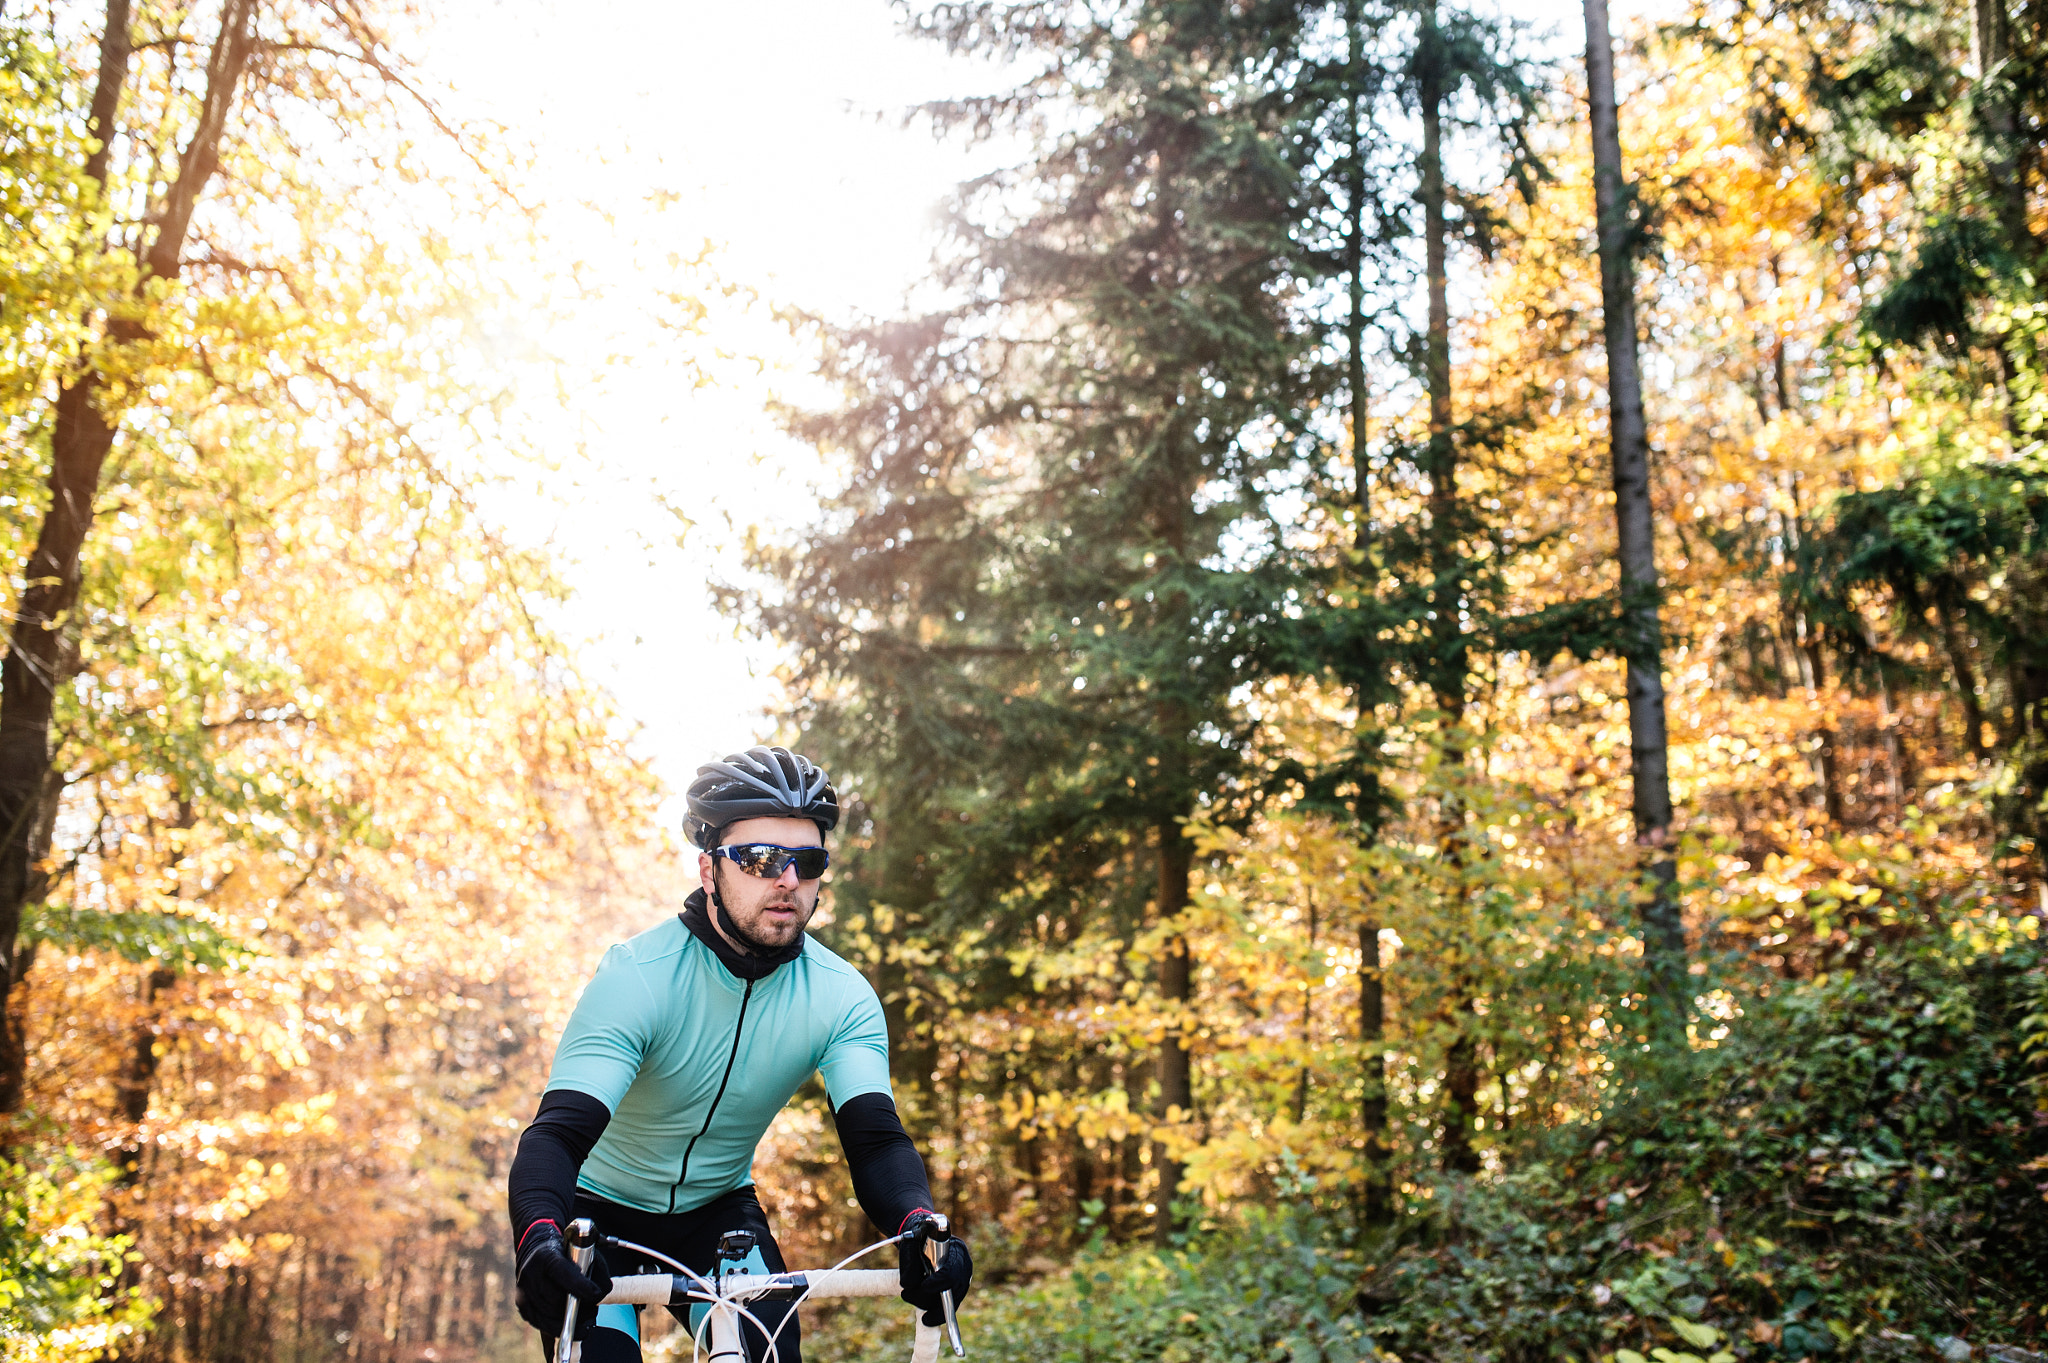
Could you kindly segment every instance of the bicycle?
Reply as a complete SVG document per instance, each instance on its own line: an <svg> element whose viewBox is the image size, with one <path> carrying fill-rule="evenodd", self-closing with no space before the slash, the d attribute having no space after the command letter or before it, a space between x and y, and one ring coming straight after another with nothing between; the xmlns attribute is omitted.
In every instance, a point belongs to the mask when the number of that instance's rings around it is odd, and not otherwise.
<svg viewBox="0 0 2048 1363"><path fill-rule="evenodd" d="M922 1236L927 1254L936 1259L939 1245L951 1235L947 1217L934 1215L922 1230L881 1240L855 1253L830 1270L757 1274L735 1268L756 1246L753 1231L727 1231L718 1241L715 1280L706 1278L666 1255L615 1236L598 1235L591 1219L572 1220L566 1238L576 1267L586 1270L599 1246L643 1255L673 1267L677 1273L618 1276L601 1304L679 1307L702 1303L709 1307L693 1335L693 1363L702 1355L709 1363L745 1363L746 1355L740 1332L742 1319L751 1322L768 1343L770 1363L780 1363L776 1340L801 1303L811 1300L895 1296L901 1288L897 1271L849 1269L845 1266L878 1249ZM581 1304L573 1296L567 1304L562 1331L557 1339L554 1363L580 1363L580 1343L573 1338ZM911 1363L937 1363L942 1328L925 1324L920 1311ZM941 1294L945 1336L956 1358L965 1358L952 1292ZM789 1310L772 1332L747 1307L747 1303L768 1300L790 1302ZM708 1331L709 1354L703 1353Z"/></svg>

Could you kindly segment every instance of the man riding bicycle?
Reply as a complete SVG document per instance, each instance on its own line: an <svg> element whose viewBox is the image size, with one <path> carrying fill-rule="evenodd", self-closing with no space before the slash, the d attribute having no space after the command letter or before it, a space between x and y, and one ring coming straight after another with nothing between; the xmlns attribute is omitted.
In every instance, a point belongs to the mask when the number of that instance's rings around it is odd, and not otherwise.
<svg viewBox="0 0 2048 1363"><path fill-rule="evenodd" d="M926 1171L892 1104L885 1019L874 989L855 969L806 935L830 856L822 841L840 817L836 794L822 769L782 747L757 747L702 767L687 792L686 833L697 846L700 883L680 915L606 952L563 1033L535 1119L522 1135L509 1177L508 1201L516 1247L516 1299L521 1316L549 1338L559 1333L570 1296L582 1302L576 1333L585 1363L638 1363L637 1308L598 1305L612 1274L661 1271L635 1254L577 1270L562 1237L572 1218L590 1217L599 1232L659 1250L707 1277L717 1270L716 1242L728 1230L752 1230L757 1244L743 1265L762 1274L787 1268L751 1184L754 1150L775 1115L814 1071L822 1076L861 1208L886 1236L916 1230L933 1212ZM972 1260L958 1239L946 1240L936 1265L916 1238L900 1243L902 1296L937 1325L942 1292L965 1298ZM800 1363L798 1322L780 1323L787 1306L762 1301L754 1312L771 1332L780 1363ZM770 1351L751 1324L744 1332L750 1359L763 1363Z"/></svg>

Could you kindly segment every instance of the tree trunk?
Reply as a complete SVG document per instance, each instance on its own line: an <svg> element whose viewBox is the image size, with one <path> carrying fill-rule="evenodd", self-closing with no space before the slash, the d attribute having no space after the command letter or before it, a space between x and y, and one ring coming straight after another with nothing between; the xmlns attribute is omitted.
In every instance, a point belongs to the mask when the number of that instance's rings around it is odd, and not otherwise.
<svg viewBox="0 0 2048 1363"><path fill-rule="evenodd" d="M1615 494L1631 743L1632 811L1637 844L1644 850L1644 948L1653 998L1659 1002L1667 1030L1675 1028L1683 1010L1686 973L1684 932L1676 895L1665 700L1661 670L1661 622L1634 290L1633 227L1619 141L1612 41L1606 0L1583 0L1605 345L1607 355L1612 478Z"/></svg>
<svg viewBox="0 0 2048 1363"><path fill-rule="evenodd" d="M1835 728L1824 719L1816 733L1824 812L1830 823L1839 829L1845 822L1846 812ZM1812 696L1817 704L1824 704L1827 683L1826 658L1818 631L1812 628L1802 614L1800 621L1802 643L1812 680Z"/></svg>
<svg viewBox="0 0 2048 1363"><path fill-rule="evenodd" d="M1383 1225L1392 1219L1391 1181L1385 1137L1388 1118L1384 1040L1385 1021L1383 968L1379 942L1380 924L1370 915L1360 922L1358 931L1361 956L1359 990L1363 1088L1360 1113L1363 1136L1364 1182L1363 1219L1367 1225Z"/></svg>
<svg viewBox="0 0 2048 1363"><path fill-rule="evenodd" d="M1347 179L1347 220L1345 244L1349 310L1346 328L1351 440L1353 456L1357 523L1354 527L1354 545L1361 555L1361 570L1370 576L1370 565L1362 559L1369 546L1370 478L1367 437L1367 379L1363 349L1366 327L1365 292L1362 274L1364 260L1366 175L1364 161L1362 92L1364 43L1357 0L1351 0L1346 10L1350 89L1346 108L1352 153Z"/></svg>
<svg viewBox="0 0 2048 1363"><path fill-rule="evenodd" d="M1465 646L1462 629L1463 566L1459 553L1459 520L1456 483L1457 457L1453 419L1447 267L1448 242L1447 191L1442 149L1444 44L1437 28L1435 0L1426 0L1417 55L1418 98L1423 137L1417 196L1423 209L1427 302L1425 377L1428 400L1428 436L1425 458L1433 553L1432 632L1435 648L1430 687L1451 726L1461 721L1465 706Z"/></svg>
<svg viewBox="0 0 2048 1363"><path fill-rule="evenodd" d="M108 410L103 374L89 356L85 367L59 389L52 437L51 501L27 564L6 658L0 665L0 973L0 1113L16 1111L23 1104L26 1042L14 996L27 962L14 951L24 911L46 891L36 830L48 827L61 782L53 783L50 740L56 693L75 667L72 626L82 581L82 553L104 464L115 436L118 413ZM254 0L227 0L209 60L200 116L161 204L137 292L153 279L175 279L199 194L218 168L221 137L254 42ZM109 0L98 79L91 107L91 131L97 142L85 168L105 177L130 51L128 0ZM104 346L111 350L144 338L140 322L116 317L107 323Z"/></svg>
<svg viewBox="0 0 2048 1363"><path fill-rule="evenodd" d="M129 1052L116 1078L115 1092L117 1117L131 1129L131 1142L122 1149L116 1161L122 1183L133 1186L139 1180L143 1150L139 1128L147 1116L160 1060L157 1048L162 1019L161 996L177 982L177 972L161 962L144 973L139 986L139 1014L130 1035ZM189 797L180 797L172 829L189 830L196 824L196 807ZM180 862L174 869L173 897L183 899L184 881L181 850Z"/></svg>
<svg viewBox="0 0 2048 1363"><path fill-rule="evenodd" d="M1069 1127L1068 1158L1070 1168L1068 1181L1072 1189L1076 1222L1087 1215L1086 1204L1094 1198L1094 1171L1092 1155L1079 1128Z"/></svg>
<svg viewBox="0 0 2048 1363"><path fill-rule="evenodd" d="M306 1330L308 1276L312 1266L308 1261L312 1257L306 1240L302 1238L298 1245L298 1273L295 1288L293 1337L292 1348L294 1363L305 1357L304 1343Z"/></svg>
<svg viewBox="0 0 2048 1363"><path fill-rule="evenodd" d="M1469 1008L1461 998L1449 1020L1456 1033L1445 1060L1445 1100L1443 1108L1442 1166L1447 1172L1469 1174L1478 1172L1480 1164L1472 1142L1472 1133L1481 1078L1476 1041L1472 1034Z"/></svg>
<svg viewBox="0 0 2048 1363"><path fill-rule="evenodd" d="M1352 155L1347 195L1349 200L1346 243L1349 301L1347 328L1350 398L1349 420L1354 469L1354 543L1360 577L1368 596L1377 588L1377 573L1371 555L1371 478L1368 438L1369 405L1363 348L1366 328L1365 293L1363 278L1366 186L1362 97L1364 44L1358 4L1353 0L1346 12L1351 84L1347 113ZM1391 1219L1392 1207L1385 1135L1388 1117L1383 1044L1385 1023L1384 988L1379 943L1380 925L1369 906L1357 929L1361 958L1359 990L1362 1085L1360 1114L1363 1179L1362 1222L1381 1226Z"/></svg>
<svg viewBox="0 0 2048 1363"><path fill-rule="evenodd" d="M37 833L51 824L47 808L62 792L50 787L49 734L56 690L70 670L65 626L79 589L78 552L92 513L92 501L112 431L94 448L93 434L106 425L90 407L91 372L63 389L58 400L49 486L53 496L25 571L25 588L17 604L7 657L0 664L0 1114L20 1110L27 1048L20 1007L14 995L32 958L15 950L25 906L41 898L44 887L39 868L47 847ZM104 183L131 49L128 0L109 0L87 130L95 142L84 169L96 183Z"/></svg>
<svg viewBox="0 0 2048 1363"><path fill-rule="evenodd" d="M1188 907L1194 848L1181 821L1193 812L1193 794L1186 753L1192 720L1184 704L1168 698L1155 709L1157 733L1164 750L1157 785L1173 815L1159 820L1157 910L1161 924L1174 924ZM1176 930L1164 945L1158 970L1162 1005L1175 1016L1162 1039L1158 1073L1160 1121L1170 1125L1188 1121L1193 1108L1190 1042L1184 1018L1193 993L1188 940ZM1156 532L1176 564L1186 564L1188 515L1196 489L1192 462L1186 455L1188 435L1175 420L1167 429L1173 467L1159 508ZM1173 1208L1185 1167L1155 1143L1154 1160L1159 1180L1155 1205L1154 1242L1168 1248L1181 1223ZM1193 629L1186 593L1174 592L1164 604L1164 615L1187 648Z"/></svg>
<svg viewBox="0 0 2048 1363"><path fill-rule="evenodd" d="M1970 659L1966 642L1953 613L1943 603L1934 606L1945 651L1949 663L1958 700L1963 712L1966 743L1972 755L1980 760L1989 756L1990 748L1983 737L1986 721L1978 691L1978 681Z"/></svg>
<svg viewBox="0 0 2048 1363"><path fill-rule="evenodd" d="M1162 923L1177 918L1187 908L1194 847L1177 821L1160 824L1158 907ZM1159 1063L1159 1107L1161 1122L1185 1121L1193 1106L1189 1039L1178 1023L1169 1028L1162 1042ZM1168 1009L1185 1009L1191 997L1191 965L1186 937L1176 934L1167 941L1159 966L1160 993ZM1155 1145L1154 1162L1159 1176L1154 1227L1155 1241L1164 1248L1180 1226L1172 1208L1185 1167Z"/></svg>
<svg viewBox="0 0 2048 1363"><path fill-rule="evenodd" d="M175 971L160 964L144 973L139 984L141 1015L131 1033L128 1053L116 1078L115 1090L117 1117L130 1128L130 1138L117 1155L116 1162L121 1183L132 1186L140 1180L143 1149L140 1128L147 1115L160 1060L156 1047L161 1032L159 998L174 985L178 977Z"/></svg>
<svg viewBox="0 0 2048 1363"><path fill-rule="evenodd" d="M183 1327L189 1356L205 1359L207 1352L205 1331L209 1321L207 1310L208 1303L219 1295L213 1286L204 1256L192 1252L184 1261L186 1289L181 1295L183 1306Z"/></svg>
<svg viewBox="0 0 2048 1363"><path fill-rule="evenodd" d="M1422 138L1418 193L1423 210L1428 322L1425 340L1425 377L1428 401L1428 438L1425 457L1432 556L1431 690L1445 719L1449 766L1462 765L1466 748L1461 732L1468 683L1467 648L1463 627L1465 562L1461 552L1462 515L1457 496L1457 449L1452 396L1448 292L1448 195L1443 153L1446 51L1438 26L1436 0L1425 0L1417 57L1417 86ZM1443 1013L1456 1034L1446 1053L1444 1167L1462 1173L1472 1161L1468 1127L1478 1080L1475 1044L1470 1034L1468 988L1460 979ZM1445 792L1440 831L1444 865L1462 869L1466 815L1456 789Z"/></svg>
<svg viewBox="0 0 2048 1363"><path fill-rule="evenodd" d="M461 1298L463 1258L453 1245L443 1238L443 1272L430 1315L432 1323L431 1343L438 1348L447 1344L456 1324Z"/></svg>
<svg viewBox="0 0 2048 1363"><path fill-rule="evenodd" d="M1319 977L1313 962L1318 940L1319 919L1318 904L1311 889L1309 900L1307 924L1312 974L1304 983L1301 1025L1303 1057L1299 1067L1293 1117L1296 1126L1305 1122L1312 1083L1310 1058L1314 1050L1314 998Z"/></svg>
<svg viewBox="0 0 2048 1363"><path fill-rule="evenodd" d="M967 1082L964 1072L967 1048L956 1042L953 1046L953 1080L947 1087L951 1164L947 1174L946 1205L951 1216L957 1219L961 1216L962 1193L961 1189L967 1146L964 1130L962 1095Z"/></svg>
<svg viewBox="0 0 2048 1363"><path fill-rule="evenodd" d="M1874 631L1859 614L1864 646L1874 660L1880 708L1880 719L1886 759L1887 795L1896 808L1905 798L1908 762L1900 727L1904 718L1896 709L1884 654Z"/></svg>

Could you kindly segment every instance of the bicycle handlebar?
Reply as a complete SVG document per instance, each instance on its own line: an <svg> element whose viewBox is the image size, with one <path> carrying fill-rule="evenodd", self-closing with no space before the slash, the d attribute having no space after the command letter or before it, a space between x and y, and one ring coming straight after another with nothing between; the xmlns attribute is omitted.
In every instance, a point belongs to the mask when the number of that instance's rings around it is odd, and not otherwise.
<svg viewBox="0 0 2048 1363"><path fill-rule="evenodd" d="M742 1303L761 1300L798 1302L813 1298L890 1297L900 1292L900 1273L888 1270L835 1269L762 1275L740 1272L722 1272L714 1282L657 1252L605 1235L603 1243L652 1255L685 1273L614 1276L611 1288L600 1304L679 1306L697 1302L732 1310L760 1325ZM599 1237L590 1219L572 1220L567 1238L577 1268L586 1270L594 1255ZM571 1296L552 1363L576 1363L580 1353L573 1340L581 1302ZM948 1341L956 1357L964 1358L951 1291L941 1294ZM936 1359L938 1336L920 1321L914 1363ZM926 1252L936 1258L938 1244L951 1236L945 1217L933 1216L932 1234L921 1235ZM912 1237L901 1235L881 1241L850 1257L854 1258ZM764 1329L771 1351L780 1326L771 1334Z"/></svg>
<svg viewBox="0 0 2048 1363"><path fill-rule="evenodd" d="M900 1288L899 1274L889 1270L830 1270L764 1275L729 1273L718 1281L724 1299L742 1301L795 1299L800 1296L819 1298L887 1297L896 1295ZM673 1305L714 1300L711 1295L694 1286L687 1278L671 1274L617 1276L602 1304Z"/></svg>

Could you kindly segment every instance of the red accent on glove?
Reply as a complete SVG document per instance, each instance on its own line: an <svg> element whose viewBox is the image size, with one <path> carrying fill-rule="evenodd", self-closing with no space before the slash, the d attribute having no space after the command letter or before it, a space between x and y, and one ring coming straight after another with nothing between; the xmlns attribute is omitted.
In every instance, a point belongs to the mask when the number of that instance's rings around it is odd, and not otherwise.
<svg viewBox="0 0 2048 1363"><path fill-rule="evenodd" d="M897 1234L902 1234L910 1219L919 1214L937 1215L931 1208L917 1208L906 1215L899 1227Z"/></svg>
<svg viewBox="0 0 2048 1363"><path fill-rule="evenodd" d="M547 1225L556 1231L560 1236L560 1229L555 1222L550 1219L542 1219L531 1223L522 1234L515 1247L515 1254L523 1249L524 1243L535 1228L541 1225Z"/></svg>

